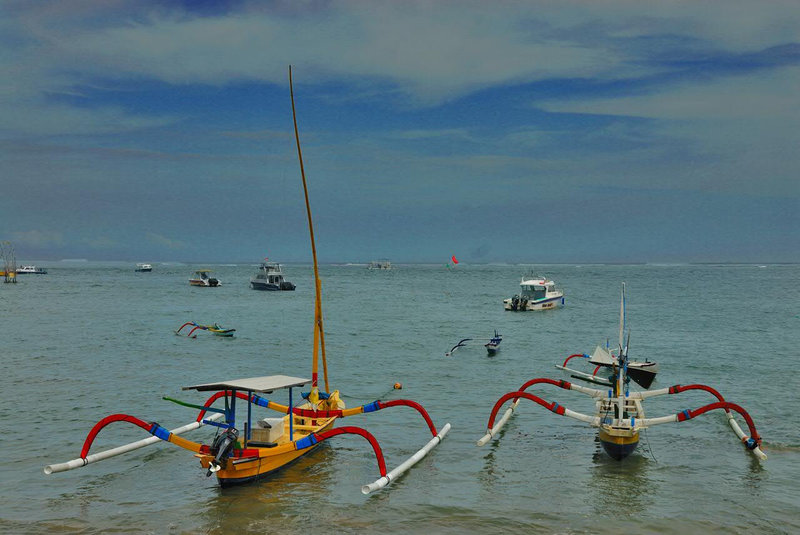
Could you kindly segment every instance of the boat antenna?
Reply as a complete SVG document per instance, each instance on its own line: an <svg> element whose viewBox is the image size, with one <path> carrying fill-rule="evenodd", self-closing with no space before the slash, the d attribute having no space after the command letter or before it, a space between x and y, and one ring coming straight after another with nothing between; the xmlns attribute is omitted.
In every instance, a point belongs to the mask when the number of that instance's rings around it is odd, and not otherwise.
<svg viewBox="0 0 800 535"><path fill-rule="evenodd" d="M313 397L318 397L318 357L321 349L325 390L329 392L326 356L324 339L323 320L321 304L321 286L319 274L312 219L299 137L293 93L292 74L292 68L289 64L289 81L294 129L303 186L312 252L315 282L315 309L312 374L312 393Z"/></svg>
<svg viewBox="0 0 800 535"><path fill-rule="evenodd" d="M622 284L620 311L619 336L619 343L620 353L623 349L625 322L625 304L626 306L625 297L625 281Z"/></svg>

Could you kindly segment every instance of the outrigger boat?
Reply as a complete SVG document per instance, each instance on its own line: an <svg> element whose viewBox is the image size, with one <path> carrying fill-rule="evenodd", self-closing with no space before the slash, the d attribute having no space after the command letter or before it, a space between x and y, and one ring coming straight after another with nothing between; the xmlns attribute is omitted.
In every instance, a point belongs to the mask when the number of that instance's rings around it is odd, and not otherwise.
<svg viewBox="0 0 800 535"><path fill-rule="evenodd" d="M185 322L179 329L175 331L175 335L179 335L181 330L185 327L190 325L194 327L188 333L187 337L196 338L197 334L192 337L192 333L199 329L211 332L213 335L223 337L233 337L236 329L224 329L216 323L212 325L202 325L195 322Z"/></svg>
<svg viewBox="0 0 800 535"><path fill-rule="evenodd" d="M78 459L45 467L46 474L73 469L163 440L195 453L208 476L215 474L222 487L252 481L268 475L315 449L322 442L338 435L358 435L367 440L374 450L381 478L362 487L362 492L366 494L384 487L419 461L442 440L451 427L448 422L438 432L424 407L413 401L402 399L387 401L378 400L358 407L347 409L336 390L329 389L321 300L321 288L310 208L296 119L290 66L289 79L293 119L311 241L315 283L315 306L311 379L280 375L220 381L183 387L183 389L214 393L201 405L165 398L181 405L200 410L195 422L170 431L155 422L147 422L126 414L114 414L99 421L89 432ZM334 427L337 419L399 406L414 408L424 419L433 437L421 449L392 471L387 472L381 448L373 435L366 430L355 426ZM130 444L95 454L89 454L93 440L103 428L113 422L127 422L140 427L154 436ZM210 445L191 441L178 435L203 425L216 426L221 430ZM259 420L253 425L253 405L276 411L281 417ZM282 405L258 395L288 389L288 405ZM310 391L303 394L304 401L297 407L293 402L293 389L310 383ZM248 403L243 427L236 409L237 398ZM321 356L325 392L318 387L318 365ZM225 409L211 407L218 398L224 398Z"/></svg>
<svg viewBox="0 0 800 535"><path fill-rule="evenodd" d="M502 340L502 336L495 329L494 335L485 346L487 350L489 356L494 356L498 352L500 348L499 346Z"/></svg>
<svg viewBox="0 0 800 535"><path fill-rule="evenodd" d="M610 367L611 372L608 378L611 389L589 388L562 380L538 378L527 381L518 390L506 393L498 400L491 411L486 434L478 440L477 445L481 447L498 435L517 407L521 399L532 401L557 414L578 420L598 429L598 438L604 449L613 459L622 460L633 452L638 445L640 431L656 425L689 420L713 410L721 409L725 411L728 423L743 444L760 460L768 458L760 448L762 440L750 415L739 405L726 401L718 391L711 387L702 384L678 385L651 391L630 391L629 378L634 379L629 367L628 352L630 337L629 331L627 341L623 347L623 337L625 321L625 287L623 282L620 316L619 350L615 361ZM646 399L657 396L676 394L694 390L702 390L714 396L717 401L692 410L685 410L675 414L653 418L646 418L643 406ZM595 415L590 415L570 410L554 401L549 401L525 391L536 384L548 384L587 395L595 401ZM739 413L747 424L749 435L744 432L734 418L733 412ZM507 401L513 402L497 423L495 417Z"/></svg>
<svg viewBox="0 0 800 535"><path fill-rule="evenodd" d="M468 346L465 342L476 340L489 340L484 346L487 350L489 357L494 355L500 350L499 346L502 341L502 335L495 330L494 332L494 336L488 339L484 338L483 339L477 338L466 338L462 339L456 344L449 351L445 353L446 357L452 356L457 349Z"/></svg>
<svg viewBox="0 0 800 535"><path fill-rule="evenodd" d="M607 370L619 365L619 356L609 349L607 341L605 348L599 345L595 349L591 355L579 353L568 356L562 365L555 365L556 368L566 371L571 377L606 386L612 386L612 380L598 373L602 368ZM649 389L659 370L658 363L649 361L641 362L628 360L627 365L627 373L630 378L645 389ZM576 358L582 358L596 366L592 374L566 367L568 362Z"/></svg>

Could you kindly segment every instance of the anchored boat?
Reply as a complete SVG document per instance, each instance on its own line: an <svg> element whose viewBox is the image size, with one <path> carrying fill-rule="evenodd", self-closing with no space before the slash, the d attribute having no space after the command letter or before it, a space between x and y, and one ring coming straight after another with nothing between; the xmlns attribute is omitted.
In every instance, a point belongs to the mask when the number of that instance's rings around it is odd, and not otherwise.
<svg viewBox="0 0 800 535"><path fill-rule="evenodd" d="M283 276L280 264L272 262L264 262L261 265L257 274L249 280L252 289L266 291L293 291L297 287L292 283L285 280Z"/></svg>
<svg viewBox="0 0 800 535"><path fill-rule="evenodd" d="M47 274L47 270L38 267L34 265L22 265L16 269L16 274Z"/></svg>
<svg viewBox="0 0 800 535"><path fill-rule="evenodd" d="M193 286L208 287L216 287L221 285L221 281L217 278L213 277L209 277L210 270L197 270L195 274L194 278L189 279L189 283Z"/></svg>
<svg viewBox="0 0 800 535"><path fill-rule="evenodd" d="M564 305L565 301L563 292L555 287L555 283L545 277L541 276L530 275L522 278L520 285L521 288L520 293L503 301L505 310L514 311L546 310L559 307Z"/></svg>
<svg viewBox="0 0 800 535"><path fill-rule="evenodd" d="M44 471L48 474L77 468L163 440L194 453L208 476L215 474L220 485L226 486L249 482L266 476L313 450L323 441L341 435L357 435L367 440L376 456L380 477L360 490L365 494L384 487L419 461L444 438L451 426L446 423L438 432L424 407L411 400L374 401L358 407L347 409L336 390L331 390L329 385L321 302L321 287L310 207L297 126L290 68L289 80L293 119L311 241L315 284L315 303L311 378L277 375L218 381L187 386L182 389L213 393L202 405L168 398L163 399L200 411L195 421L171 431L154 422L148 422L126 414L114 414L99 421L89 433L78 458L67 462L46 466ZM412 408L423 417L432 437L422 448L392 471L387 472L381 448L373 435L366 430L355 426L333 427L338 419L400 406ZM102 429L114 422L129 422L154 436L96 454L89 454L93 440ZM179 435L204 425L215 426L220 430L210 444L190 441ZM261 396L281 390L288 390L288 404L283 405ZM258 407L274 410L277 418L253 418L253 409ZM304 401L295 407L293 389L310 384L310 390L302 395ZM318 369L321 359L325 391L318 386ZM236 410L237 399L246 402L246 411ZM212 406L220 398L224 398L224 409Z"/></svg>
<svg viewBox="0 0 800 535"><path fill-rule="evenodd" d="M236 329L224 329L216 323L212 325L202 325L195 322L185 322L179 329L175 331L175 335L179 335L181 330L185 327L190 325L194 327L188 333L187 337L196 338L197 335L191 336L197 329L207 331L216 336L225 337L233 337Z"/></svg>
<svg viewBox="0 0 800 535"><path fill-rule="evenodd" d="M491 411L486 434L478 440L477 445L481 447L498 435L515 410L522 399L530 400L559 415L566 416L588 424L598 430L598 439L607 453L616 460L622 460L636 449L641 431L656 425L689 420L713 410L721 409L725 411L728 423L745 447L761 460L768 458L760 448L762 440L750 415L739 405L726 401L720 393L713 388L702 384L678 385L651 391L633 391L629 389L631 379L637 382L636 377L631 371L628 350L630 343L630 331L624 346L623 334L625 323L625 287L623 283L620 311L620 324L619 347L613 363L603 368L608 372L606 383L611 388L595 389L562 380L538 378L527 381L518 390L506 393L496 403ZM661 395L671 395L694 390L704 391L714 396L717 401L692 410L685 410L675 414L652 418L645 417L644 400ZM554 401L549 401L527 392L528 388L541 384L546 384L587 395L595 401L595 414L586 414L570 410ZM734 418L733 412L740 414L748 426L749 435L745 433ZM505 402L513 402L497 422L496 417ZM649 386L646 376L644 382Z"/></svg>

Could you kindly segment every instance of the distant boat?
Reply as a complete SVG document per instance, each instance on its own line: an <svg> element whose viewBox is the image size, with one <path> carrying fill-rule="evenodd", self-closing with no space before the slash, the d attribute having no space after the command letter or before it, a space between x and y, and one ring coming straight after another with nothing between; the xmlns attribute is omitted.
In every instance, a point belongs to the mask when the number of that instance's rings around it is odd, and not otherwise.
<svg viewBox="0 0 800 535"><path fill-rule="evenodd" d="M221 281L217 278L209 277L208 274L212 271L208 270L199 270L195 272L195 278L189 279L190 285L194 286L209 287L216 287L221 285Z"/></svg>
<svg viewBox="0 0 800 535"><path fill-rule="evenodd" d="M379 260L377 261L371 261L367 267L367 269L372 270L391 270L392 268L391 262L387 260Z"/></svg>
<svg viewBox="0 0 800 535"><path fill-rule="evenodd" d="M541 276L530 275L522 278L520 285L521 287L521 293L503 301L505 310L514 311L545 310L565 305L564 295L562 291L557 289L553 281Z"/></svg>
<svg viewBox="0 0 800 535"><path fill-rule="evenodd" d="M500 348L499 346L502 341L502 335L495 330L494 335L485 346L487 350L489 356L493 356L496 355Z"/></svg>
<svg viewBox="0 0 800 535"><path fill-rule="evenodd" d="M272 262L264 262L261 265L257 274L249 280L252 289L266 291L293 291L297 287L292 283L285 280L283 276L280 264Z"/></svg>
<svg viewBox="0 0 800 535"><path fill-rule="evenodd" d="M17 268L16 273L19 274L27 273L28 274L47 274L47 270L43 269L44 268L39 268L33 265L24 265Z"/></svg>
<svg viewBox="0 0 800 535"><path fill-rule="evenodd" d="M143 263L137 263L137 266L135 270L137 272L151 272L152 268L151 264Z"/></svg>

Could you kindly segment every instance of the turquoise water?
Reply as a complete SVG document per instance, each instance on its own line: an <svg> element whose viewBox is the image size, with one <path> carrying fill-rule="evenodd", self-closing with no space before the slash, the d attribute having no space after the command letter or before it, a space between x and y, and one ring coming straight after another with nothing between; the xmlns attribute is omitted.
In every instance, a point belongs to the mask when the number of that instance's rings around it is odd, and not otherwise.
<svg viewBox="0 0 800 535"><path fill-rule="evenodd" d="M183 385L268 374L310 376L313 288L310 266L285 266L286 276L299 287L295 292L255 292L247 287L254 265L154 265L154 273L134 273L134 264L53 262L47 276L22 275L18 284L0 284L0 347L3 365L0 476L0 530L12 533L256 533L307 533L311 531L434 533L699 533L800 532L800 442L795 404L799 385L795 368L800 344L800 265L540 266L566 293L566 307L553 312L505 313L500 300L517 292L524 266L401 266L390 272L368 271L362 266L321 266L330 379L350 407L371 400L404 397L422 402L438 426L450 421L453 429L441 445L398 481L369 497L359 487L379 476L371 448L359 437L337 437L271 479L239 488L221 490L188 452L162 443L74 471L46 476L43 466L77 457L87 432L102 417L120 411L173 428L194 420L195 411L160 400L163 395L201 403L205 395L179 390ZM590 428L529 403L522 404L499 441L476 448L496 399L534 376L562 377L552 365L616 336L620 282L627 281L631 358L657 360L662 367L654 388L675 384L706 383L751 412L770 460L759 462L739 444L719 410L687 422L649 428L637 453L621 463L604 456ZM429 440L425 424L413 410L398 408L347 418L347 424L367 427L379 440L391 469ZM710 396L699 391L647 400L647 416L661 416L711 403ZM134 426L115 423L99 435L92 452L149 436ZM238 329L232 340L199 333L197 339L175 336L172 331L190 320ZM534 392L578 412L592 412L593 402L580 394L543 386ZM496 328L504 335L501 353L490 359L480 343L444 356L460 338L491 335ZM224 286L192 289L186 279L199 267L212 267ZM214 430L203 428L186 436L208 441Z"/></svg>

